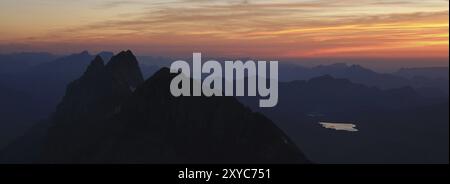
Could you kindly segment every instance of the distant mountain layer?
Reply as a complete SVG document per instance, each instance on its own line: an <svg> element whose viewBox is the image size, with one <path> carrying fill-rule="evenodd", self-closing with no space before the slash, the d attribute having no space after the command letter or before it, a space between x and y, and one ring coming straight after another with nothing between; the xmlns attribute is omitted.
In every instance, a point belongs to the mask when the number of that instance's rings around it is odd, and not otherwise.
<svg viewBox="0 0 450 184"><path fill-rule="evenodd" d="M0 55L0 85L9 91L15 91L16 95L9 96L4 93L0 93L0 99L6 98L14 105L3 105L8 103L2 103L2 107L0 107L0 135L2 135L2 141L0 141L0 149L10 140L22 134L36 122L47 117L53 111L64 95L66 86L72 81L81 76L95 56L85 51L75 54L59 57L46 53L21 53L4 55ZM157 67L145 65L141 67L146 77L150 76L160 68ZM102 57L105 61L109 61L113 54L112 52L100 52L98 55ZM24 96L14 102L14 97L20 94Z"/></svg>
<svg viewBox="0 0 450 184"><path fill-rule="evenodd" d="M1 54L0 55L0 74L10 73L21 72L25 71L31 67L47 62L49 62L57 58L58 57L54 55L49 53L41 52L31 53L33 52L23 52L23 53Z"/></svg>
<svg viewBox="0 0 450 184"><path fill-rule="evenodd" d="M346 79L340 79L329 76L322 76L303 81L283 82L279 84L279 101L276 107L270 108L258 108L257 103L260 97L243 97L239 98L241 102L249 106L254 110L262 113L271 119L284 130L297 144L301 146L303 151L313 162L322 163L448 163L448 137L449 133L448 97L433 99L423 97L413 88L407 87L385 90L354 83ZM319 122L348 123L355 124L359 132L344 132L322 128Z"/></svg>
<svg viewBox="0 0 450 184"><path fill-rule="evenodd" d="M144 82L136 60L132 53L128 51L115 56L105 65L101 57L96 57L90 64L83 76L70 84L62 101L49 121L41 126L50 128L34 128L27 134L5 149L2 153L4 162L99 163L309 163L302 153L281 130L268 119L257 113L253 113L232 97L184 97L174 98L169 91L169 83L176 74L170 74L167 68L161 70ZM35 152L34 156L28 151L26 155L20 155L20 150L31 150Z"/></svg>
<svg viewBox="0 0 450 184"><path fill-rule="evenodd" d="M406 78L413 78L418 77L434 79L440 79L438 78L445 79L449 80L449 68L447 67L425 67L421 68L403 68L397 71L395 74Z"/></svg>
<svg viewBox="0 0 450 184"><path fill-rule="evenodd" d="M364 163L369 162L380 163L448 163L448 67L402 69L395 73L387 74L375 72L357 65L337 64L320 66L309 68L280 62L280 86L279 103L275 108L261 109L254 106L258 104L255 98L239 98L244 103L268 117L292 139L312 161L322 163ZM156 85L151 85L153 90L145 91L160 94L158 98L151 98L138 93L150 86L144 80L160 70L160 66L169 66L171 58L140 57L139 65L142 75L136 68L135 63L131 65L127 62L136 60L126 51L113 58L112 52L101 52L98 57L85 52L61 57L45 53L27 53L6 55L0 55L0 100L3 104L0 108L0 148L30 127L33 129L9 146L9 160L37 160L42 152L62 160L108 162L104 160L92 158L92 154L79 151L88 150L85 143L92 142L92 147L99 147L97 151L106 151L110 149L121 149L122 143L105 148L97 146L93 140L115 142L115 135L120 134L126 139L137 139L120 133L111 133L112 129L129 131L118 122L134 122L128 115L123 115L125 109L134 109L140 113L131 116L142 118L146 122L153 117L160 120L162 116L173 116L167 112L175 111L183 114L184 120L189 121L214 122L215 127L204 127L206 123L188 127L181 124L158 126L160 132L167 132L174 127L216 129L224 125L216 121L230 115L217 113L212 110L226 105L211 104L203 98L196 100L206 106L202 111L209 112L203 116L189 98L172 99L164 96L165 91L158 91ZM318 121L355 123L359 131L353 134L347 134L330 130L323 130ZM84 124L68 123L67 127L89 130L86 137L78 137L78 130L73 132L65 126L55 126L56 118L60 118L57 122L89 122ZM79 152L83 155L63 154L69 156L60 158L56 156L61 152ZM239 116L256 118L262 115L243 110L247 113ZM151 138L171 140L167 135L155 135ZM214 103L235 104L229 100L213 100ZM51 135L59 135L65 140L58 143L57 138L50 139ZM91 136L103 131L106 126L108 130L101 137ZM50 131L48 127L62 127L62 131ZM46 120L49 114L54 112L58 102L61 102L50 120ZM62 145L65 141L74 143L69 148ZM114 160L114 156L102 153L102 158L110 158ZM130 128L146 130L145 127L134 125ZM147 112L146 108L155 108L155 113ZM132 103L131 99L138 99L143 102ZM179 138L184 140L187 135L181 133ZM229 106L241 110L240 105L235 105ZM242 128L246 130L254 127L250 125ZM196 159L186 156L186 160L192 161ZM161 99L170 99L171 104ZM199 138L208 136L199 133ZM240 114L231 110L230 114ZM209 146L208 141L201 144ZM226 121L238 121L233 118ZM156 109L154 104L161 104ZM179 109L190 109L183 112ZM23 156L17 153L28 153ZM199 117L207 116L207 120ZM186 114L198 114L192 116Z"/></svg>
<svg viewBox="0 0 450 184"><path fill-rule="evenodd" d="M90 62L95 57L86 51L62 57L45 62L37 63L20 72L14 72L6 74L0 74L0 83L2 83L9 88L24 92L32 96L36 104L41 106L35 110L41 111L43 115L48 115L54 108L61 99L64 94L65 87L71 82L83 74ZM158 69L154 67L145 65L144 68L144 73L148 76L154 73ZM105 51L98 54L101 57L108 62L114 53ZM19 57L18 55L14 55L14 57Z"/></svg>
<svg viewBox="0 0 450 184"><path fill-rule="evenodd" d="M324 75L329 75L338 78L343 78L348 79L353 82L384 89L398 88L408 86L422 90L418 91L421 92L423 90L434 91L434 93L427 92L422 95L440 94L440 96L448 96L448 78L432 78L430 72L426 75L416 75L419 77L413 78L407 78L398 74L404 72L398 72L394 74L390 74L378 73L362 67L358 65L349 65L342 63L336 63L338 64L326 65L322 65L310 68L304 67L298 65L288 64L280 65L279 74L280 81L306 80ZM442 72L440 68L437 75L444 75L445 72ZM447 75L448 77L448 70Z"/></svg>

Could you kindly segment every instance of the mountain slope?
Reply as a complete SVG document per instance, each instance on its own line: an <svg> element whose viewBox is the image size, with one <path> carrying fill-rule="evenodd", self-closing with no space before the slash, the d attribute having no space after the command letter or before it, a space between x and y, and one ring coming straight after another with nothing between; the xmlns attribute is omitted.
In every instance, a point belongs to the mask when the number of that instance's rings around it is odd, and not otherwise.
<svg viewBox="0 0 450 184"><path fill-rule="evenodd" d="M169 84L174 75L169 73L168 69L162 69L147 81L142 87L137 89L130 100L124 105L121 112L111 120L122 130L109 137L115 139L113 144L102 147L106 150L96 158L128 161L190 163L300 163L307 161L296 147L270 120L259 114L253 113L242 105L235 99L231 97L185 97L175 98L169 92ZM131 153L127 150L139 150ZM131 154L130 158L122 156ZM114 151L115 155L109 154ZM143 145L153 145L148 147Z"/></svg>

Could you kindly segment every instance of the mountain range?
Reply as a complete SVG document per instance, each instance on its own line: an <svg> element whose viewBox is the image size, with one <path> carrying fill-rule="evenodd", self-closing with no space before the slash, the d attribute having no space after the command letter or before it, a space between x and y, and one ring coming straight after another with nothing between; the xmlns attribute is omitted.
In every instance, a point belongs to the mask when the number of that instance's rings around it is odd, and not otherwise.
<svg viewBox="0 0 450 184"><path fill-rule="evenodd" d="M13 73L26 71L27 69L56 59L58 56L54 55L50 53L42 52L35 52L37 53L29 52L22 52L22 53L0 54L0 72L1 74L8 73Z"/></svg>
<svg viewBox="0 0 450 184"><path fill-rule="evenodd" d="M279 83L279 98L278 105L272 108L258 108L257 103L260 97L240 97L239 100L250 107L255 111L260 112L271 119L284 130L312 161L319 163L448 163L448 122L449 118L448 111L448 98L428 98L421 95L411 87L405 87L393 89L381 89L351 82L351 80L337 78L327 75L306 80ZM350 132L325 129L319 124L320 122L341 123L349 123L356 126L357 132Z"/></svg>
<svg viewBox="0 0 450 184"><path fill-rule="evenodd" d="M447 67L424 67L420 68L402 68L393 74L407 78L424 77L424 78L435 79L449 79L449 68Z"/></svg>
<svg viewBox="0 0 450 184"><path fill-rule="evenodd" d="M2 67L0 70L0 86L21 95L23 99L28 98L25 100L19 100L15 101L15 105L4 105L0 106L0 113L5 115L0 117L0 135L4 136L0 144L1 149L6 143L20 135L37 121L47 118L49 114L53 112L64 95L66 87L70 82L81 76L95 56L86 51L78 53L59 57L46 53L24 53L4 55L0 55L0 64ZM158 68L153 66L143 65L143 72L147 77L153 74ZM113 53L104 51L97 55L108 61L112 57ZM20 65L21 70L12 70L16 65ZM4 94L1 98L14 98L12 96Z"/></svg>
<svg viewBox="0 0 450 184"><path fill-rule="evenodd" d="M170 80L176 76L165 67L144 82L136 59L130 51L125 51L114 56L105 66L102 58L98 56L91 62L82 76L68 85L65 95L55 112L46 122L42 122L1 152L0 156L4 162L63 163L310 163L298 147L270 120L258 113L254 113L232 97L174 97L169 93Z"/></svg>
<svg viewBox="0 0 450 184"><path fill-rule="evenodd" d="M261 109L256 106L259 98L203 97L172 98L166 90L172 76L165 67L170 58L147 57L136 57L128 50L115 55L110 52L101 52L96 56L86 52L61 57L38 52L34 61L21 63L17 70L0 70L0 129L0 148L8 145L0 154L3 162L69 162L73 163L136 162L157 163L178 162L236 162L321 163L448 163L448 67L418 68L406 68L394 73L379 73L356 65L338 64L307 67L280 62L279 104L273 108ZM353 123L359 131L349 132L324 129L318 122ZM248 154L241 157L227 150L242 149ZM10 58L28 58L24 56L2 56L3 61L19 61ZM185 145L195 147L198 152L192 151L180 156L183 149L188 149ZM15 68L7 63L0 60L5 68ZM221 144L225 146L211 150L214 144ZM245 140L243 144L229 140ZM126 150L139 150L140 154ZM227 158L218 152L228 153ZM151 145L152 149L141 144ZM274 148L281 152L272 152ZM251 154L260 155L253 158ZM226 134L222 130L230 130Z"/></svg>
<svg viewBox="0 0 450 184"><path fill-rule="evenodd" d="M402 69L394 73L379 73L357 65L348 65L344 63L338 63L330 65L321 65L309 68L293 64L288 64L280 65L280 80L286 82L296 80L307 80L316 77L327 75L338 78L344 78L349 80L352 82L362 84L371 87L377 87L383 89L389 89L409 86L415 88L423 95L432 97L439 96L448 96L449 89L448 80L448 67L439 67L431 69L425 68L421 69L415 68L414 72L409 72L410 74L414 73L413 77L408 77L407 70L411 71L411 69ZM432 71L436 71L437 75L431 75ZM429 93L432 89L435 93ZM427 72L418 72L420 71L429 71ZM442 77L435 77L437 76L444 76Z"/></svg>

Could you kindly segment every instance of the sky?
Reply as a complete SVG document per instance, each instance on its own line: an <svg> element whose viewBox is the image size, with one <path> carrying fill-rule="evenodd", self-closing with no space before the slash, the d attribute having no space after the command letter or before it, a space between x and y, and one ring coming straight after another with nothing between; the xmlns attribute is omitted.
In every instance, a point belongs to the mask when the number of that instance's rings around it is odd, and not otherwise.
<svg viewBox="0 0 450 184"><path fill-rule="evenodd" d="M95 52L104 50L115 51L130 49L141 55L148 54L168 56L184 56L198 51L212 56L234 57L307 58L321 57L388 58L449 58L449 0L275 0L271 1L263 0L113 0L0 0L0 52L45 51L56 53L69 53L84 50Z"/></svg>

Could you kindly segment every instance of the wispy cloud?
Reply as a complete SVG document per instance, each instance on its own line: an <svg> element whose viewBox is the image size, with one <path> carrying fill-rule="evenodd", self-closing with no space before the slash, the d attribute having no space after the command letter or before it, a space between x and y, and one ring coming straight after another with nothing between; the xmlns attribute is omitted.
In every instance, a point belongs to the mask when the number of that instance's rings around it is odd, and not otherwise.
<svg viewBox="0 0 450 184"><path fill-rule="evenodd" d="M275 1L235 0L224 1L214 0L181 0L153 1L135 0L127 1L116 0L112 1L90 1L93 5L93 15L100 18L86 19L75 25L60 26L48 29L39 34L32 34L22 38L21 42L32 42L39 41L71 43L114 44L125 44L140 48L165 49L188 52L195 49L206 50L219 54L240 54L298 56L325 54L337 54L368 53L372 51L398 50L434 46L448 48L448 0L430 0L426 1L410 0L311 0L304 1L284 0ZM33 36L34 40L26 39Z"/></svg>

